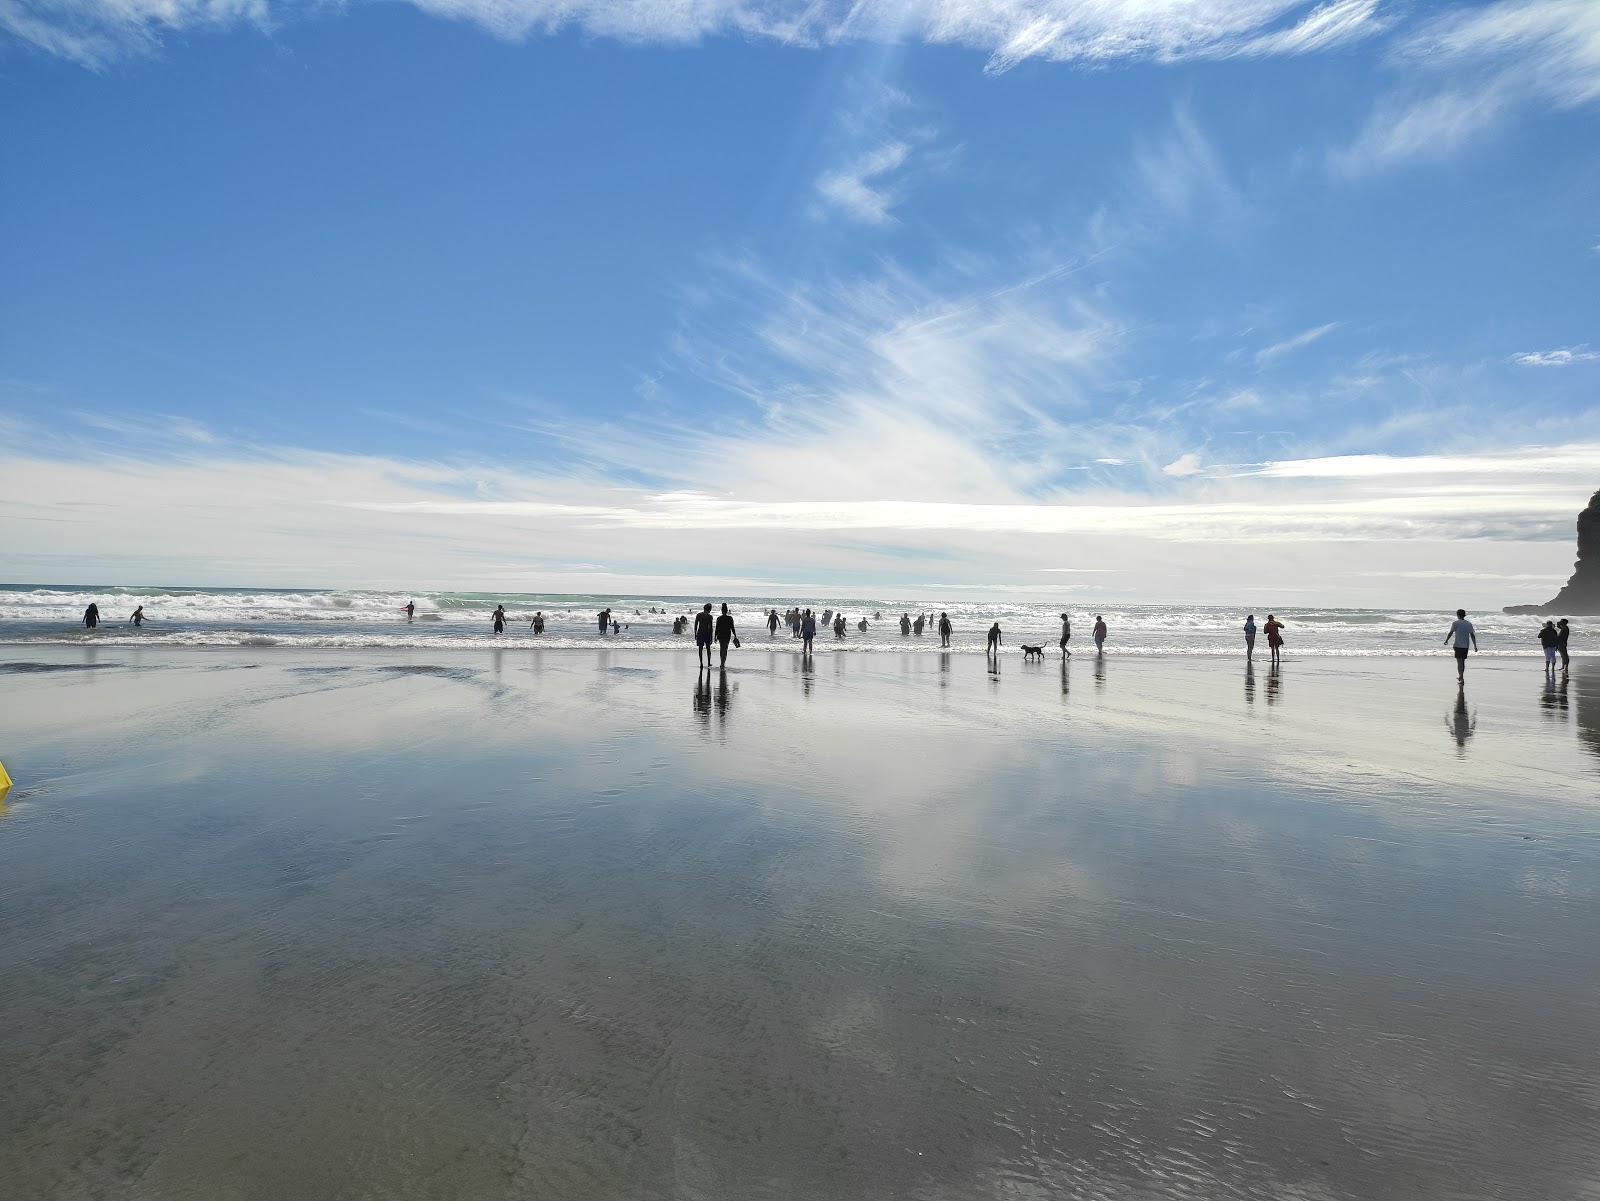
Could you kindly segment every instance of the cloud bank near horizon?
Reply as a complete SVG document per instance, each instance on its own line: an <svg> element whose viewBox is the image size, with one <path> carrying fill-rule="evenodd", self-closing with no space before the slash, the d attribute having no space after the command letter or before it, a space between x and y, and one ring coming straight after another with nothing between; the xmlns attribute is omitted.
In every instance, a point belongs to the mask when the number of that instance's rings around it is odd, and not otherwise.
<svg viewBox="0 0 1600 1201"><path fill-rule="evenodd" d="M448 464L284 449L245 453L195 441L187 454L155 457L108 453L70 459L9 455L0 469L13 484L0 508L11 535L0 557L0 574L22 582L161 583L309 586L397 586L568 591L667 590L678 586L779 594L800 585L879 595L947 590L1146 601L1223 601L1267 592L1334 603L1499 605L1525 599L1529 579L1559 582L1567 569L1574 518L1600 475L1600 442L1491 455L1361 456L1212 468L1185 482L1187 492L1170 503L1105 490L1036 503L792 500L777 502L685 491L663 493L584 478L542 476L486 464Z"/></svg>

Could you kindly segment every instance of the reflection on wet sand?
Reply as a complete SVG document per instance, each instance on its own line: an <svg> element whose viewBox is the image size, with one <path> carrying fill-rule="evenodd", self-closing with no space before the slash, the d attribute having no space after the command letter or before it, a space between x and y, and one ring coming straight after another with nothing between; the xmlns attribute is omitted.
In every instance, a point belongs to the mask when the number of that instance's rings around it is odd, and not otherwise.
<svg viewBox="0 0 1600 1201"><path fill-rule="evenodd" d="M0 1179L15 1198L141 1196L509 1201L643 1198L1359 1198L1377 1201L1581 1197L1594 1179L1600 1050L1593 1033L1600 969L1577 949L1600 941L1600 848L1589 838L1600 737L1600 675L1574 675L1574 731L1536 715L1525 672L1474 675L1486 722L1465 765L1438 736L1438 681L1400 665L1297 663L1295 721L1242 722L1233 668L1119 659L1119 684L1064 699L1070 671L1019 670L993 690L971 670L857 658L848 672L698 671L687 653L608 664L566 656L493 687L493 660L467 655L366 666L287 656L252 671L217 670L216 656L153 658L151 671L41 672L7 682L0 746L22 748L13 769L54 778L0 821ZM685 738L680 685L693 670L692 723L717 739Z"/></svg>
<svg viewBox="0 0 1600 1201"><path fill-rule="evenodd" d="M1585 660L1579 662L1575 675L1574 688L1576 695L1576 726L1579 740L1595 757L1600 767L1600 661Z"/></svg>
<svg viewBox="0 0 1600 1201"><path fill-rule="evenodd" d="M1543 679L1540 701L1541 716L1547 721L1564 722L1569 718L1568 674L1563 672L1553 675L1546 673Z"/></svg>
<svg viewBox="0 0 1600 1201"><path fill-rule="evenodd" d="M1244 696L1247 704L1253 704L1255 699L1255 678L1253 661L1247 657L1244 681Z"/></svg>
<svg viewBox="0 0 1600 1201"><path fill-rule="evenodd" d="M1476 712L1469 709L1464 683L1458 686L1454 707L1445 720L1448 728L1460 754L1464 754L1468 742L1476 732Z"/></svg>

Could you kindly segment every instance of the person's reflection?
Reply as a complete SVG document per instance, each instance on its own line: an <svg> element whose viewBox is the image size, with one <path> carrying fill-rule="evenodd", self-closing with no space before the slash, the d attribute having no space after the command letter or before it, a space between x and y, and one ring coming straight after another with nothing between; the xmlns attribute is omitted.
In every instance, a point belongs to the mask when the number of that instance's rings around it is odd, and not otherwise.
<svg viewBox="0 0 1600 1201"><path fill-rule="evenodd" d="M726 724L729 710L731 694L726 670L719 670L715 696L715 706L717 717L717 724L719 732L723 731Z"/></svg>
<svg viewBox="0 0 1600 1201"><path fill-rule="evenodd" d="M802 691L803 697L807 698L811 696L815 681L815 674L813 656L803 653L799 661L801 674Z"/></svg>
<svg viewBox="0 0 1600 1201"><path fill-rule="evenodd" d="M1068 696L1070 692L1069 681L1069 665L1070 661L1067 656L1062 656L1061 661L1061 690L1064 698Z"/></svg>
<svg viewBox="0 0 1600 1201"><path fill-rule="evenodd" d="M697 675L694 692L694 711L703 732L708 733L710 729L710 720L712 700L711 683L709 669L701 667L697 669Z"/></svg>
<svg viewBox="0 0 1600 1201"><path fill-rule="evenodd" d="M947 652L941 652L940 657L940 687L948 687L949 683L949 676L951 665L951 655Z"/></svg>
<svg viewBox="0 0 1600 1201"><path fill-rule="evenodd" d="M1271 706L1276 704L1280 696L1281 686L1280 665L1274 661L1269 664L1265 693L1267 704Z"/></svg>
<svg viewBox="0 0 1600 1201"><path fill-rule="evenodd" d="M989 677L991 684L998 684L1000 677L1001 667L998 653L988 659Z"/></svg>
<svg viewBox="0 0 1600 1201"><path fill-rule="evenodd" d="M1475 734L1476 713L1469 710L1463 683L1458 689L1454 710L1446 719L1446 724L1458 749L1458 754L1464 755L1467 742Z"/></svg>
<svg viewBox="0 0 1600 1201"><path fill-rule="evenodd" d="M1544 678L1540 702L1541 716L1545 721L1564 722L1569 718L1568 686L1568 677L1566 673L1552 675L1547 673Z"/></svg>
<svg viewBox="0 0 1600 1201"><path fill-rule="evenodd" d="M503 666L503 657L504 651L497 649L491 652L491 656L492 674L497 681L501 678Z"/></svg>
<svg viewBox="0 0 1600 1201"><path fill-rule="evenodd" d="M1094 677L1097 691L1103 690L1106 682L1106 659L1103 653L1095 655Z"/></svg>
<svg viewBox="0 0 1600 1201"><path fill-rule="evenodd" d="M1247 705L1253 705L1255 698L1255 677L1252 659L1247 658L1244 682L1244 694Z"/></svg>
<svg viewBox="0 0 1600 1201"><path fill-rule="evenodd" d="M1584 662L1576 673L1576 697L1575 716L1579 741L1597 758L1597 770L1600 770L1600 662Z"/></svg>

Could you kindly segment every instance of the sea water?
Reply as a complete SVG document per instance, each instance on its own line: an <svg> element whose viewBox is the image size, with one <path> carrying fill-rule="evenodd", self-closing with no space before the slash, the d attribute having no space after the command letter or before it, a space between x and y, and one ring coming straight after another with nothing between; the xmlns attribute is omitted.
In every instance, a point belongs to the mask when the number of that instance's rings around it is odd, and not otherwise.
<svg viewBox="0 0 1600 1201"><path fill-rule="evenodd" d="M822 596L695 597L630 594L495 593L38 586L0 587L0 643L239 647L438 649L517 646L670 649L692 640L670 632L675 616L692 616L706 601L729 604L742 639L767 645L766 612L809 607L819 616L818 653L940 651L935 622L946 612L954 628L952 651L982 654L989 626L998 621L1007 649L1030 643L1057 646L1063 611L1071 613L1074 649L1092 648L1092 623L1102 615L1109 629L1107 652L1124 655L1239 655L1245 615L1252 611L1259 627L1271 611L1286 624L1286 653L1297 656L1415 656L1439 653L1454 612L1328 608L1270 608L1270 598L1252 609L1178 605L1109 605L1090 610L1064 602L1023 602L1000 598L955 600L937 596L855 598ZM1539 619L1473 612L1483 655L1536 656ZM843 639L819 623L828 608L845 614L848 625ZM900 634L900 615L930 617L922 636ZM1581 621L1573 633L1572 652L1585 654L1595 642ZM624 630L601 637L596 614L607 607ZM510 618L505 635L492 633L492 612L503 603ZM103 625L91 632L81 624L88 604L98 604ZM545 614L546 631L535 637L529 627L534 612ZM134 628L130 614L142 604L146 624ZM777 642L793 641L788 630L780 625ZM412 619L403 610L409 601L417 606Z"/></svg>

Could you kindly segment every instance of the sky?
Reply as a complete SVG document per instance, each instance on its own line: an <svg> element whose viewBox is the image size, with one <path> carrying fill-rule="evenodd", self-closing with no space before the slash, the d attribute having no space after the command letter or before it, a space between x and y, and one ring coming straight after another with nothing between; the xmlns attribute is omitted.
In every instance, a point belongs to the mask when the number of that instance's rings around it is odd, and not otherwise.
<svg viewBox="0 0 1600 1201"><path fill-rule="evenodd" d="M1600 2L1422 3L1385 0L426 0L0 0L0 582L928 597L949 596L1269 605L1490 606L1546 599L1572 570L1574 520L1600 478Z"/></svg>

